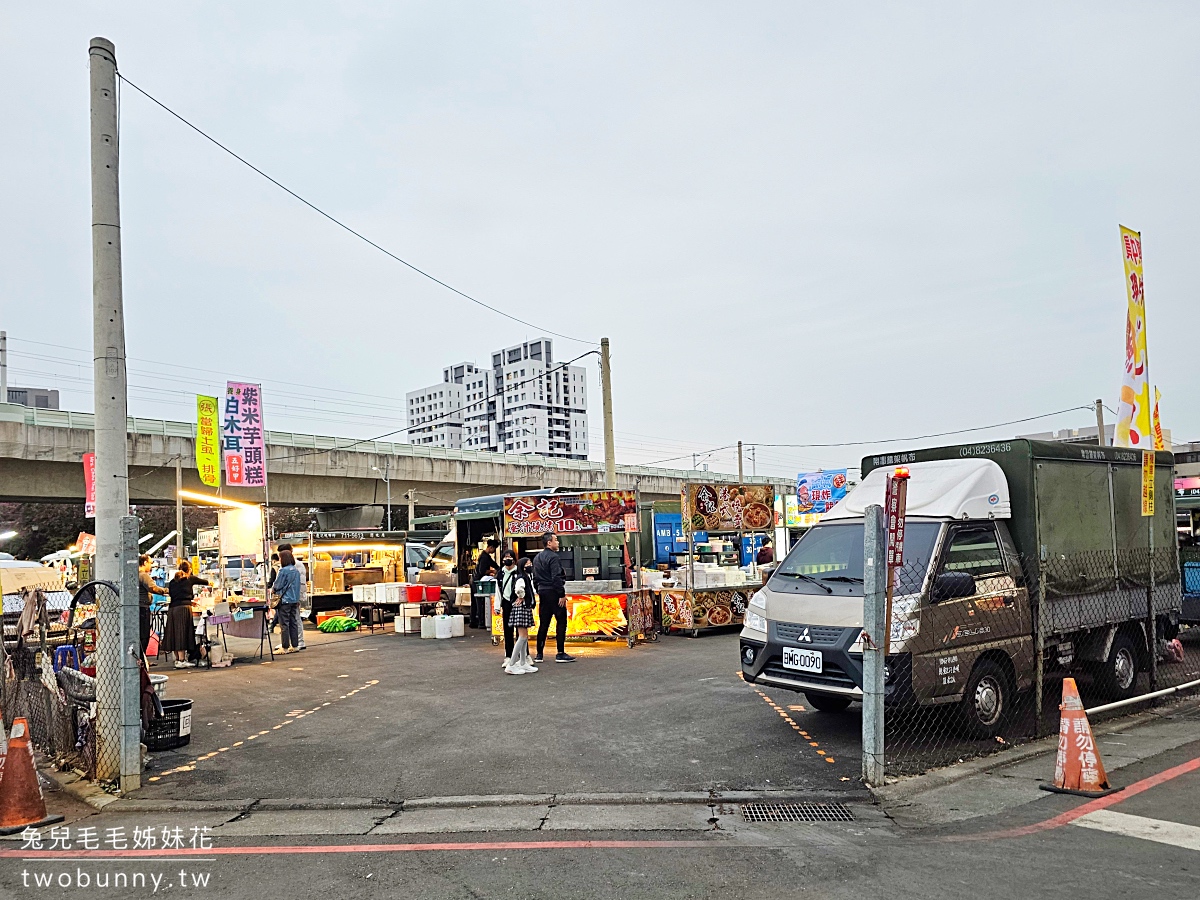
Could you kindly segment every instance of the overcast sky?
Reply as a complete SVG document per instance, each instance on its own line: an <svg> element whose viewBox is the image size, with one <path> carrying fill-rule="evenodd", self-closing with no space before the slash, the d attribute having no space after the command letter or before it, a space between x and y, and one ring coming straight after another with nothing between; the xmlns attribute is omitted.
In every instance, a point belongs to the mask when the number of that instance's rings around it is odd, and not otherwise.
<svg viewBox="0 0 1200 900"><path fill-rule="evenodd" d="M1162 419L1178 441L1200 438L1196 351L1200 181L1197 166L1200 6L1188 3L971 4L342 2L338 3L73 3L12 5L6 12L3 256L0 268L0 326L10 334L10 383L59 387L65 408L90 411L91 282L87 44L94 34L114 40L122 74L299 193L399 255L468 293L545 328L590 341L612 338L618 460L644 463L737 442L806 445L914 436L1013 420L1104 400L1114 409L1122 375L1125 301L1117 223L1144 232L1151 377L1163 390ZM131 415L194 420L194 393L219 391L226 378L263 381L268 428L367 437L403 427L404 392L440 380L442 367L540 334L461 300L344 233L125 87L121 101L121 182ZM856 463L868 448L762 448L756 454L760 474ZM1093 424L1086 410L917 445ZM593 458L603 453L596 366L589 356ZM559 361L587 351L586 344L555 339ZM735 457L723 450L708 462L728 470Z"/></svg>

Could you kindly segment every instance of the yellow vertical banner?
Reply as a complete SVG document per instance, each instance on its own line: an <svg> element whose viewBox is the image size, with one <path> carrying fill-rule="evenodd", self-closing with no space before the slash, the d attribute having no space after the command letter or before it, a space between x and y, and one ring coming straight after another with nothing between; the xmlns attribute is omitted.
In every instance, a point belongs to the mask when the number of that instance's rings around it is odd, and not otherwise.
<svg viewBox="0 0 1200 900"><path fill-rule="evenodd" d="M1154 392L1153 423L1154 447L1155 451L1166 449L1159 413L1159 406L1161 398L1161 393L1156 386Z"/></svg>
<svg viewBox="0 0 1200 900"><path fill-rule="evenodd" d="M1148 362L1142 248L1140 234L1122 226L1120 228L1127 295L1127 311L1125 353L1125 368L1118 409L1115 442L1117 446L1144 448L1152 446L1151 400L1148 373Z"/></svg>
<svg viewBox="0 0 1200 900"><path fill-rule="evenodd" d="M1150 517L1154 516L1155 500L1155 486L1154 482L1155 472L1155 451L1142 451L1142 517Z"/></svg>
<svg viewBox="0 0 1200 900"><path fill-rule="evenodd" d="M204 485L219 488L221 468L219 452L218 415L219 406L217 398L197 394L197 430L195 446L196 463L199 476Z"/></svg>

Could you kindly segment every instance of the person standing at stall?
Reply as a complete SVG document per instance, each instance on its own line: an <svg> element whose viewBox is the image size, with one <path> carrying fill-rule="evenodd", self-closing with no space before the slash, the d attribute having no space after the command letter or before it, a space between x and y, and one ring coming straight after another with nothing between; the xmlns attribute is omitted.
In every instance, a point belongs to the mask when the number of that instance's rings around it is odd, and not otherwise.
<svg viewBox="0 0 1200 900"><path fill-rule="evenodd" d="M487 576L496 577L498 569L493 555L499 547L499 541L493 538L487 541L485 550L481 552L476 564L474 576L476 582Z"/></svg>
<svg viewBox="0 0 1200 900"><path fill-rule="evenodd" d="M152 566L150 557L143 553L139 558L139 620L140 642L141 651L144 656L149 642L151 626L151 594L167 595L168 591L153 580L150 573Z"/></svg>
<svg viewBox="0 0 1200 900"><path fill-rule="evenodd" d="M551 533L545 536L544 548L533 561L533 579L539 599L539 627L537 637L537 653L534 664L544 662L543 654L551 619L556 619L556 640L557 648L556 663L574 662L576 658L565 653L565 640L567 628L567 612L565 594L565 575L558 552L559 542L557 534Z"/></svg>
<svg viewBox="0 0 1200 900"><path fill-rule="evenodd" d="M510 628L515 629L517 635L509 666L504 670L510 674L528 674L535 673L539 670L532 662L529 650L529 630L534 624L533 610L535 591L530 575L531 563L527 558L523 558L515 570L516 574L511 580L513 597L509 617Z"/></svg>
<svg viewBox="0 0 1200 900"><path fill-rule="evenodd" d="M774 554L772 546L772 540L767 536L763 541L761 548L758 550L755 562L758 566L774 563Z"/></svg>
<svg viewBox="0 0 1200 900"><path fill-rule="evenodd" d="M170 601L162 650L175 653L176 660L173 666L178 669L195 667L195 663L189 659L198 654L192 608L195 586L208 586L208 581L192 574L190 563L186 560L181 560L177 571L168 584Z"/></svg>
<svg viewBox="0 0 1200 900"><path fill-rule="evenodd" d="M502 568L500 574L498 595L503 625L504 655L503 669L508 673L515 643L515 633L510 621L513 604L516 598L516 583L520 576L515 557L511 551L505 551L502 560Z"/></svg>
<svg viewBox="0 0 1200 900"><path fill-rule="evenodd" d="M298 628L299 624L298 613L301 593L299 573L291 549L279 550L281 566L272 590L279 599L279 605L275 613L280 623L281 637L281 646L274 651L281 653L291 653L299 649Z"/></svg>

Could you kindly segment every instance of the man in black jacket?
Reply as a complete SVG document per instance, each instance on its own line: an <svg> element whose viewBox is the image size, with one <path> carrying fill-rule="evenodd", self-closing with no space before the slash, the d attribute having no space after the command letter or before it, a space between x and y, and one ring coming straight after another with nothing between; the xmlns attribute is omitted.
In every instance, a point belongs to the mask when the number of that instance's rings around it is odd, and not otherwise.
<svg viewBox="0 0 1200 900"><path fill-rule="evenodd" d="M565 596L565 575L558 552L559 548L558 536L552 533L545 536L544 548L533 561L533 581L539 596L539 625L535 663L543 662L543 655L551 618L556 619L556 638L557 648L556 663L568 663L576 660L565 652L565 640L567 628L567 612Z"/></svg>

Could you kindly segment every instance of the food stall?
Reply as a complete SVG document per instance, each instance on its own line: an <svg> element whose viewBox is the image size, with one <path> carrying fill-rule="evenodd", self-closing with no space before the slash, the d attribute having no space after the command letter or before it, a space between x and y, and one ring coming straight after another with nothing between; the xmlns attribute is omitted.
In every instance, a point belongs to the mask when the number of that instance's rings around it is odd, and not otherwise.
<svg viewBox="0 0 1200 900"><path fill-rule="evenodd" d="M515 495L503 497L503 542L520 556L533 556L540 552L544 534L554 533L560 536L559 552L566 573L567 639L625 639L631 648L638 639L656 640L656 633L652 597L637 584L640 560L638 499L636 491L599 491L578 493L557 493L539 496ZM490 625L494 643L503 635L502 617L493 615ZM557 622L552 619L549 634L556 637Z"/></svg>
<svg viewBox="0 0 1200 900"><path fill-rule="evenodd" d="M399 608L410 599L402 588L406 583L406 544L411 541L424 542L441 538L441 532L400 531L351 531L306 531L281 534L276 545L289 542L297 560L304 564L308 574L311 615L333 611L350 618L357 618L360 608L367 605ZM375 585L395 585L395 589L379 591Z"/></svg>
<svg viewBox="0 0 1200 900"><path fill-rule="evenodd" d="M672 553L678 567L656 580L663 630L681 630L696 636L704 629L741 624L751 595L761 586L762 580L752 557L743 565L743 560L754 543L744 539L773 534L775 525L775 491L772 485L693 483L684 483L681 493L681 515L688 548L684 554Z"/></svg>

